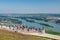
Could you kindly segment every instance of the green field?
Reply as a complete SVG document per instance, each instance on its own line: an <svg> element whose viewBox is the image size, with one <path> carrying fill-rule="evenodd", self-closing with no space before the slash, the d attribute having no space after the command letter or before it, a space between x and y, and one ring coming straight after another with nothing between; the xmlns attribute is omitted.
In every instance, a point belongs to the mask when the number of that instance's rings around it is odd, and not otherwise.
<svg viewBox="0 0 60 40"><path fill-rule="evenodd" d="M25 35L14 32L15 33L11 32L5 31L4 30L0 30L0 40L56 40L54 39L43 37L35 36L29 35Z"/></svg>
<svg viewBox="0 0 60 40"><path fill-rule="evenodd" d="M55 35L59 35L60 37L60 32L56 32L52 30L45 30L46 33Z"/></svg>

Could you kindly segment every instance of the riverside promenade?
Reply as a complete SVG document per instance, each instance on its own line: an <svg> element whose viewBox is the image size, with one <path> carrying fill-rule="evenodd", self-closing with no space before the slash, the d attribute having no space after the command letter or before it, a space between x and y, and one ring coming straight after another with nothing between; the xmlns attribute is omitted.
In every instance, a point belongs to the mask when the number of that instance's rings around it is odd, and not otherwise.
<svg viewBox="0 0 60 40"><path fill-rule="evenodd" d="M27 35L31 35L40 36L44 37L51 38L58 40L60 40L60 36L49 34L45 33L41 33L33 32L27 32L26 30L22 31L23 30L18 30L16 31L17 33L21 33ZM0 30L10 31L11 32L15 32L14 30L4 28L0 28Z"/></svg>

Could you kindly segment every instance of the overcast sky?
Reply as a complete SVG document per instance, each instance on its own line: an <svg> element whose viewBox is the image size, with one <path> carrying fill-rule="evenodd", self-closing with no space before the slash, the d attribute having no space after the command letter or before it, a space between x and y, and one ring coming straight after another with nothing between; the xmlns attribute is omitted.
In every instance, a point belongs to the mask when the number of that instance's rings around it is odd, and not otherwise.
<svg viewBox="0 0 60 40"><path fill-rule="evenodd" d="M60 0L0 0L0 13L60 13Z"/></svg>

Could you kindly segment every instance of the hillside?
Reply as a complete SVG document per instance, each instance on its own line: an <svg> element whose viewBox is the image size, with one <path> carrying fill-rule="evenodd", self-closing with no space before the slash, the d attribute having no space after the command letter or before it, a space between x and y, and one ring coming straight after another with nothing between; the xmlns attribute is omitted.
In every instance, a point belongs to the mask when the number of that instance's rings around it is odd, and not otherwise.
<svg viewBox="0 0 60 40"><path fill-rule="evenodd" d="M15 33L2 30L0 30L0 40L55 40L53 39L42 37L34 36L30 35L26 35L20 34L15 32Z"/></svg>

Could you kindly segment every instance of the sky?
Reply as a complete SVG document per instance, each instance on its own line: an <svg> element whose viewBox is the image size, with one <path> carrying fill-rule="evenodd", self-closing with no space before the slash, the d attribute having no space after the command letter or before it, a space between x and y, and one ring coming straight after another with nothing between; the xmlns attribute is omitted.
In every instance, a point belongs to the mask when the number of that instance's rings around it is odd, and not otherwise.
<svg viewBox="0 0 60 40"><path fill-rule="evenodd" d="M0 0L0 13L60 13L60 0Z"/></svg>

